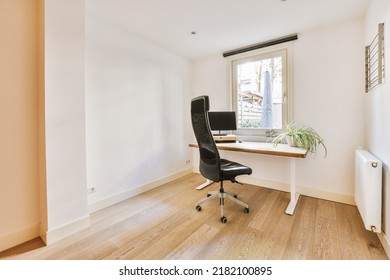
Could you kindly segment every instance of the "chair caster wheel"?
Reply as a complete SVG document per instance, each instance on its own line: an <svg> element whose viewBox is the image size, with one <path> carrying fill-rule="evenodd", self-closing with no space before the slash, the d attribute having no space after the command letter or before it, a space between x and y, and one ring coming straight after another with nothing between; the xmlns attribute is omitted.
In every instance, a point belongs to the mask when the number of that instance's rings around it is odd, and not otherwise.
<svg viewBox="0 0 390 280"><path fill-rule="evenodd" d="M221 216L221 221L222 223L226 223L227 222L227 218L223 216L222 218Z"/></svg>
<svg viewBox="0 0 390 280"><path fill-rule="evenodd" d="M197 211L201 211L202 209L200 205L197 205L196 208Z"/></svg>
<svg viewBox="0 0 390 280"><path fill-rule="evenodd" d="M237 200L238 197L236 193L234 196L234 198L236 198Z"/></svg>
<svg viewBox="0 0 390 280"><path fill-rule="evenodd" d="M212 194L207 194L207 197L210 197L211 195Z"/></svg>
<svg viewBox="0 0 390 280"><path fill-rule="evenodd" d="M246 213L249 213L249 208L244 208L244 212Z"/></svg>

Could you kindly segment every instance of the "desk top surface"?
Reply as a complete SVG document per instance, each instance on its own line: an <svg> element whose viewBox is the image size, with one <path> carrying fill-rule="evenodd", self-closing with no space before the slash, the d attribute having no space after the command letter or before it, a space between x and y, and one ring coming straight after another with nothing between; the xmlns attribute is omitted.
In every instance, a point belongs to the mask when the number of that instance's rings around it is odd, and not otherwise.
<svg viewBox="0 0 390 280"><path fill-rule="evenodd" d="M240 143L236 142L237 143L216 143L219 150L223 150L232 151L253 153L270 155L279 156L292 157L301 158L305 158L307 154L307 150L295 147L291 147L286 144L278 144L276 147L273 143L255 142L244 142ZM199 144L195 143L192 143L188 146L197 148Z"/></svg>

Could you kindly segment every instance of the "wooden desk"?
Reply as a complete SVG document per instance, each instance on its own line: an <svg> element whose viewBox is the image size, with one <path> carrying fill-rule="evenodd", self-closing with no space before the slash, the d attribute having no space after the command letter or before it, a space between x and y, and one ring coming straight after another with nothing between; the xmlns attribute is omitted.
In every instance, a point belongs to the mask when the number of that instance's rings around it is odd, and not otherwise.
<svg viewBox="0 0 390 280"><path fill-rule="evenodd" d="M308 151L300 148L291 147L285 144L280 144L275 147L272 143L254 142L245 142L241 143L216 143L218 150L223 150L239 152L255 153L257 154L270 155L290 158L290 196L291 194L290 202L285 212L286 214L291 215L293 214L297 203L299 198L299 193L296 193L296 158L305 158ZM209 185L214 182L207 180L207 182L197 187L197 189L201 189ZM192 143L188 145L191 147L198 148L198 143Z"/></svg>

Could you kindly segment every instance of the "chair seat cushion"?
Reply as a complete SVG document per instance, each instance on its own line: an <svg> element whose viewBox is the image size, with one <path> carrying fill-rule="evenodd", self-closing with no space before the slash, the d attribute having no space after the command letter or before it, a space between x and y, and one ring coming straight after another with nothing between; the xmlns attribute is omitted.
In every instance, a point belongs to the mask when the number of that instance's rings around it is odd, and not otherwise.
<svg viewBox="0 0 390 280"><path fill-rule="evenodd" d="M221 159L221 180L230 180L235 178L236 176L241 175L249 175L252 173L252 169L244 165L231 161L223 159Z"/></svg>

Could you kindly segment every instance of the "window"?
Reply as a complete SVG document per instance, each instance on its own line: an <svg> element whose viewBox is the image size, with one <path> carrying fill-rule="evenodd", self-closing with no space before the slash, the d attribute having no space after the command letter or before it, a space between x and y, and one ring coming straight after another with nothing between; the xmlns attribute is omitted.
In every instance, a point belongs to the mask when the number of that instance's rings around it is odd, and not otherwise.
<svg viewBox="0 0 390 280"><path fill-rule="evenodd" d="M289 109L288 89L287 68L287 55L288 49L286 48L274 51L261 53L248 57L243 57L233 60L231 64L232 68L232 96L233 110L236 111L238 133L242 135L265 135L271 131L282 129L284 123L288 121Z"/></svg>

